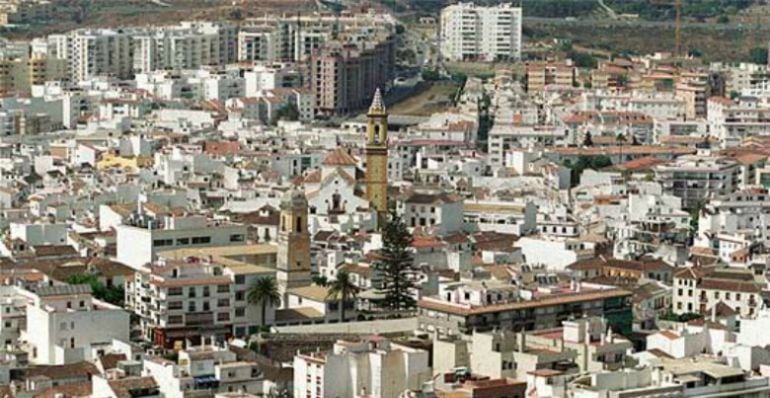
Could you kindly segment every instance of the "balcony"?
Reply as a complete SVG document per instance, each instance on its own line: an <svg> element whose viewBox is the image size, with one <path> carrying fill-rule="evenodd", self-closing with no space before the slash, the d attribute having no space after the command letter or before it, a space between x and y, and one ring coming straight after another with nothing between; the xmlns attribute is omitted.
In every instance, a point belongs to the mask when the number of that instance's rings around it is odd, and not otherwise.
<svg viewBox="0 0 770 398"><path fill-rule="evenodd" d="M188 326L193 326L214 325L214 312L190 312L185 315L186 320L185 324Z"/></svg>

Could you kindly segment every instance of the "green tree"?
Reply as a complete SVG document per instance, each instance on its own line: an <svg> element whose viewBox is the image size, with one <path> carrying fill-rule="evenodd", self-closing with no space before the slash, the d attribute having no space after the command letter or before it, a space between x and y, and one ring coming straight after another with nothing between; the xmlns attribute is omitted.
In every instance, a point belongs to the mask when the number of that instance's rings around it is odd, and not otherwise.
<svg viewBox="0 0 770 398"><path fill-rule="evenodd" d="M262 316L261 322L262 326L266 326L266 318L267 306L279 306L281 302L281 296L274 278L266 276L257 278L247 291L247 299L250 304L261 304Z"/></svg>
<svg viewBox="0 0 770 398"><path fill-rule="evenodd" d="M575 51L571 51L567 53L567 57L573 60L574 64L578 67L585 68L596 68L598 64L597 59L593 56L589 54Z"/></svg>
<svg viewBox="0 0 770 398"><path fill-rule="evenodd" d="M416 303L412 295L412 291L415 287L414 279L416 272L414 268L412 255L410 251L412 236L409 232L406 225L397 213L392 209L383 232L383 240L382 259L376 264L381 276L380 290L384 293L383 306L396 311L410 309L414 307Z"/></svg>
<svg viewBox="0 0 770 398"><path fill-rule="evenodd" d="M750 62L762 65L767 64L768 58L768 49L764 47L755 47L750 50L749 55Z"/></svg>
<svg viewBox="0 0 770 398"><path fill-rule="evenodd" d="M299 119L300 114L296 104L292 101L287 104L279 109L276 113L274 117L273 124L276 124L280 120L284 120L295 121Z"/></svg>
<svg viewBox="0 0 770 398"><path fill-rule="evenodd" d="M441 80L441 75L439 71L437 70L423 70L421 75L423 80L428 81L436 81Z"/></svg>
<svg viewBox="0 0 770 398"><path fill-rule="evenodd" d="M97 275L89 273L80 273L78 274L73 274L67 278L67 283L75 285L78 284L85 284L90 285L94 297L98 299L121 307L124 303L125 293L123 286L115 286L107 287L99 280Z"/></svg>
<svg viewBox="0 0 770 398"><path fill-rule="evenodd" d="M325 276L319 275L315 275L311 277L312 283L317 285L320 286L327 286L328 284L328 280Z"/></svg>
<svg viewBox="0 0 770 398"><path fill-rule="evenodd" d="M353 282L349 272L345 270L340 270L337 275L335 280L330 282L328 291L327 298L334 298L339 300L340 322L345 322L345 308L348 302L355 299L358 295L359 289Z"/></svg>
<svg viewBox="0 0 770 398"><path fill-rule="evenodd" d="M594 170L598 170L612 165L612 160L608 157L603 155L591 156L582 155L573 163L568 160L564 160L564 166L571 169L571 178L572 184L577 184L584 170L589 169Z"/></svg>

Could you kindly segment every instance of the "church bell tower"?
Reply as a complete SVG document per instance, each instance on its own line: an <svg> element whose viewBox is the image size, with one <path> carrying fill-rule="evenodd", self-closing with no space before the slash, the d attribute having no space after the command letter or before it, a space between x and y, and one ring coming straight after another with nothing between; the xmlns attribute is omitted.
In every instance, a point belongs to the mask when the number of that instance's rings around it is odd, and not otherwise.
<svg viewBox="0 0 770 398"><path fill-rule="evenodd" d="M366 163L365 177L366 181L366 197L369 201L373 209L377 211L378 219L378 228L382 227L386 219L388 208L387 188L388 164L388 126L387 122L388 116L379 88L375 92L373 100L368 112L367 138L365 147Z"/></svg>
<svg viewBox="0 0 770 398"><path fill-rule="evenodd" d="M283 197L280 204L280 210L279 229L277 238L278 248L276 263L276 278L279 290L284 301L281 305L286 306L286 293L289 289L311 284L310 245L310 235L308 229L308 203L304 192L297 190L290 190Z"/></svg>

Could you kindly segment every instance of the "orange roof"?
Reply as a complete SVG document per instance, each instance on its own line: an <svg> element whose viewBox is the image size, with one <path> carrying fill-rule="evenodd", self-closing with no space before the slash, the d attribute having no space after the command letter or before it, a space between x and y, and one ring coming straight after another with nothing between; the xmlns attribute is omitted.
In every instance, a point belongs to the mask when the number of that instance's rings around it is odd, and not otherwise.
<svg viewBox="0 0 770 398"><path fill-rule="evenodd" d="M646 156L641 158L635 159L618 165L617 167L621 169L632 171L648 170L655 166L660 164L667 163L666 161L655 157Z"/></svg>
<svg viewBox="0 0 770 398"><path fill-rule="evenodd" d="M357 160L343 148L338 148L328 154L323 161L322 164L328 166L357 166Z"/></svg>

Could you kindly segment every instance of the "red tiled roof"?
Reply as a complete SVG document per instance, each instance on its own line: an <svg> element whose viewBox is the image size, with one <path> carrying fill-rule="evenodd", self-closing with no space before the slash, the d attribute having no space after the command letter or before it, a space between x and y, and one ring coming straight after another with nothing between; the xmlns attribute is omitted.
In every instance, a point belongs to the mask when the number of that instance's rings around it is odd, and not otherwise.
<svg viewBox="0 0 770 398"><path fill-rule="evenodd" d="M356 166L358 161L343 148L338 148L328 154L323 161L322 164L328 166Z"/></svg>

